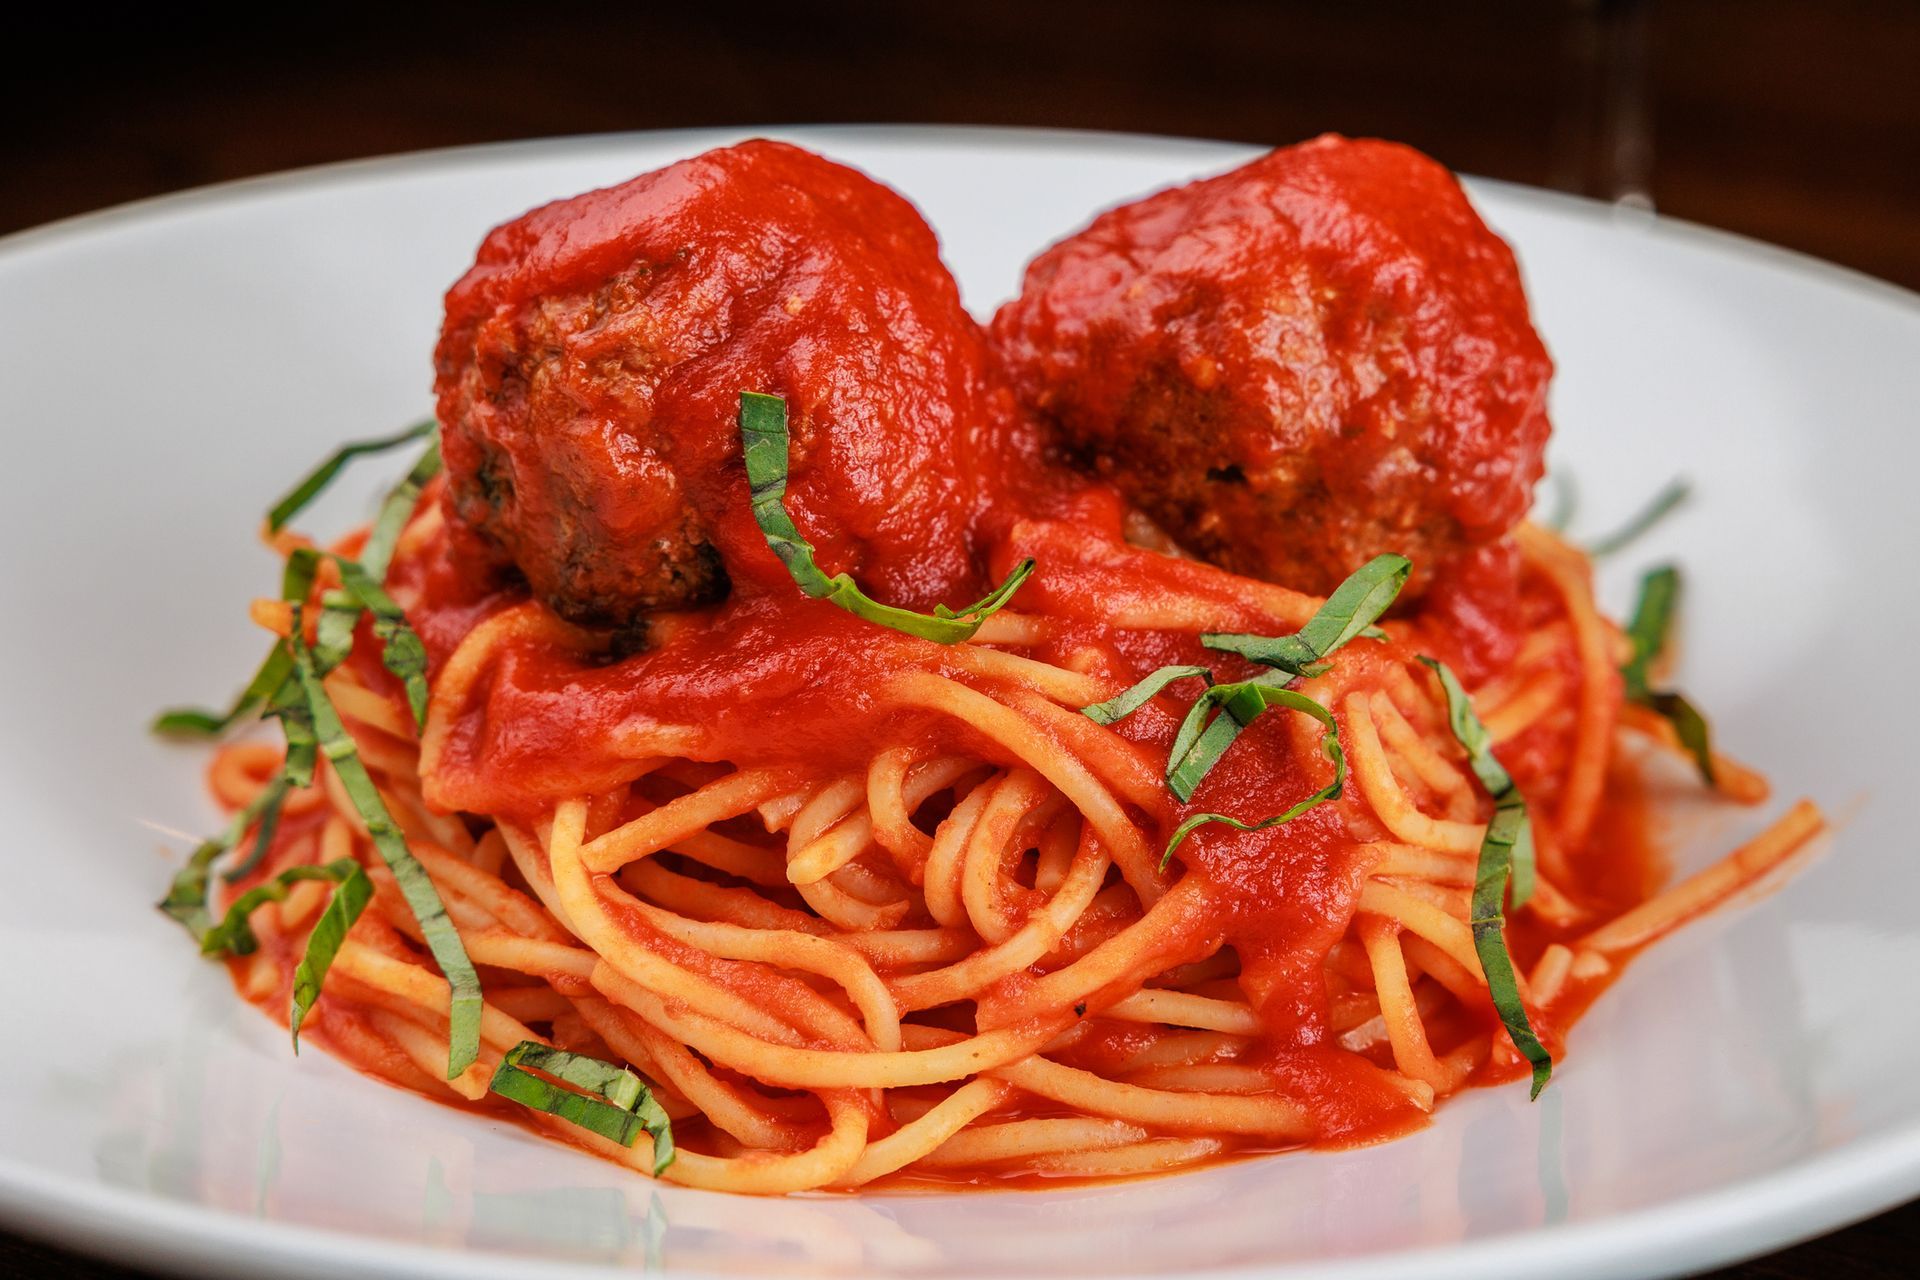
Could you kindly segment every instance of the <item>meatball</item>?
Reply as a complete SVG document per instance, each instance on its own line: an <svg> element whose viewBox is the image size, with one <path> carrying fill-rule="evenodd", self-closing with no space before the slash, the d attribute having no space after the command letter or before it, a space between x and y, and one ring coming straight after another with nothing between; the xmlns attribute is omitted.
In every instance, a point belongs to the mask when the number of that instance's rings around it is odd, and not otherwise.
<svg viewBox="0 0 1920 1280"><path fill-rule="evenodd" d="M988 467L1016 412L979 326L964 309L931 230L908 201L859 173L792 146L757 140L710 152L618 185L545 206L491 232L470 271L450 290L436 358L436 394L449 482L444 500L457 556L522 574L536 596L563 617L585 625L627 626L645 611L710 603L733 589L794 589L753 521L736 428L740 392L751 389L786 397L792 438L788 508L827 572L851 571L875 597L914 608L962 594L977 584L974 538L979 468Z"/></svg>
<svg viewBox="0 0 1920 1280"><path fill-rule="evenodd" d="M1375 553L1397 550L1416 561L1410 596L1431 583L1433 571L1505 536L1526 512L1549 429L1544 403L1552 364L1532 327L1512 251L1481 222L1448 170L1404 145L1329 136L1273 152L1239 169L1112 210L1029 264L1022 293L995 317L992 336L1023 403L1043 418L1063 453L1106 476L1186 550L1235 571L1324 594Z"/></svg>

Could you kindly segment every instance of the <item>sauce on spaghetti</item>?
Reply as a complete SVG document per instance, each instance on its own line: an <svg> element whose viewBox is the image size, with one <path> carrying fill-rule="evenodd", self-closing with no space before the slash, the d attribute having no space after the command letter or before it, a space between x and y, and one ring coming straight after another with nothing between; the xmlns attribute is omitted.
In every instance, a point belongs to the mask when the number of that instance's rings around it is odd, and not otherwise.
<svg viewBox="0 0 1920 1280"><path fill-rule="evenodd" d="M1367 150L1342 178L1331 143L1244 173L1342 226L1307 239L1302 276L1324 293L1313 419L1351 419L1292 442L1313 494L1291 527L1235 497L1250 469L1207 454L1226 408L1196 396L1250 378L1242 360L1173 359L1156 345L1070 376L1064 364L1020 380L962 309L929 232L903 200L859 175L780 145L748 143L567 202L497 230L451 295L437 358L447 475L428 484L399 535L385 585L405 627L368 605L325 692L351 739L329 744L311 784L291 787L266 857L236 890L277 883L289 869L358 864L371 883L305 1031L373 1075L501 1115L654 1173L651 1145L571 1076L532 1076L532 1093L498 1087L527 1044L639 1074L672 1122L671 1181L755 1193L877 1186L1034 1185L1384 1139L1419 1125L1458 1089L1528 1075L1530 1038L1557 1060L1573 1022L1640 948L1781 864L1820 829L1805 803L1722 864L1666 890L1627 734L1672 746L1672 728L1626 698L1631 640L1596 610L1584 554L1546 530L1513 526L1537 469L1545 354L1527 325L1510 257L1460 199L1444 227L1376 185L1401 150ZM1263 703L1215 753L1188 799L1170 787L1171 756L1202 685L1192 671L1117 720L1082 713L1168 667L1205 669L1208 683L1267 679L1273 670L1209 645L1210 632L1291 636L1332 608L1328 587L1245 575L1168 550L1167 534L1205 548L1257 517L1271 547L1229 565L1373 538L1383 510L1327 506L1354 474L1427 467L1385 514L1434 560L1414 570L1418 592L1287 685L1333 721ZM887 603L919 610L984 592L1029 559L1039 567L969 640L938 644L803 591L790 546L780 555L729 407L742 391L775 391L794 413L781 509L817 558ZM1121 395L1122 431L1164 431L1189 449L1154 464L1197 473L1221 495L1216 509L1149 497L1152 477L1088 461L1066 399ZM302 879L253 913L260 948L231 960L240 989L281 1015L330 890ZM1108 270L1057 252L1035 266L1021 341L1065 352ZM324 558L313 591L255 609L295 661L311 660L319 606L353 584ZM451 970L435 958L457 937L488 1005L470 1066L455 1062ZM279 761L229 746L214 768L223 802L244 808L269 786ZM1184 316L1247 290L1244 255L1209 264L1220 287L1161 299ZM1533 894L1477 903L1490 857L1529 857ZM418 635L430 694L422 727L410 707L396 634ZM1717 785L1735 799L1764 798L1764 783L1720 758ZM1163 287L1154 271L1190 271L1180 236L1122 309ZM1157 197L1135 211L1136 249L1167 238ZM1500 813L1522 803L1532 852L1496 840ZM1393 288L1447 296L1402 326ZM1477 743L1429 660L1459 673ZM392 821L411 866L367 833ZM369 774L356 791L339 763L351 750ZM445 918L419 914L417 871ZM356 533L335 550L353 558L368 544Z"/></svg>
<svg viewBox="0 0 1920 1280"><path fill-rule="evenodd" d="M486 686L453 719L428 798L450 810L529 815L603 779L609 787L631 769L634 726L697 726L700 759L790 770L797 786L819 785L866 766L876 742L903 743L930 755L1005 756L953 718L890 708L873 697L892 675L910 667L963 675L935 649L794 593L770 592L675 616L659 624L654 647L622 657L537 641L503 653ZM1160 942L1169 969L1229 950L1238 966L1222 980L1243 987L1263 1023L1259 1043L1235 1056L1310 1104L1318 1146L1371 1142L1417 1125L1427 1112L1361 1060L1339 1050L1322 960L1348 929L1375 854L1331 805L1267 832L1201 831L1183 846L1179 861L1206 890ZM1285 632L1286 622L1247 604L1235 579L1204 566L1124 547L1114 503L1086 502L1079 518L1003 521L1018 528L995 561L1072 546L1105 546L1101 563L1044 574L1032 602L1060 611L1062 625L1026 655L1048 663L1089 665L1121 687L1167 664L1248 665L1204 649L1192 633L1104 626L1094 621L1114 598L1211 591L1236 626ZM391 579L438 665L483 621L526 602L523 591L490 589L436 543L396 562ZM1317 786L1290 742L1292 726L1276 717L1255 723L1178 814L1237 810L1250 820ZM1571 890L1621 911L1653 892L1644 803L1630 767L1612 774L1605 822L1579 860ZM1414 650L1459 655L1446 631L1418 613L1393 627L1393 643L1350 651L1342 660L1351 681L1367 686L1373 664L1406 663ZM1102 1022L1059 1060L1087 1071L1111 1070L1165 1032L1137 1024ZM1548 797L1570 747L1566 734L1536 727L1501 754L1529 790ZM1151 708L1116 728L1146 761L1165 759L1178 719L1166 709ZM1529 920L1512 934L1515 959L1524 969L1580 931ZM980 1006L1018 1009L1024 972L979 993ZM357 664L361 679L398 695L370 645ZM1527 581L1518 594L1536 615L1554 610L1544 585ZM1525 1074L1512 1057L1478 1070L1489 1083ZM763 1007L779 1008L778 987L754 994ZM636 925L634 936L657 948L661 936ZM1518 636L1502 636L1492 647L1516 649ZM984 1172L992 1185L1023 1176Z"/></svg>

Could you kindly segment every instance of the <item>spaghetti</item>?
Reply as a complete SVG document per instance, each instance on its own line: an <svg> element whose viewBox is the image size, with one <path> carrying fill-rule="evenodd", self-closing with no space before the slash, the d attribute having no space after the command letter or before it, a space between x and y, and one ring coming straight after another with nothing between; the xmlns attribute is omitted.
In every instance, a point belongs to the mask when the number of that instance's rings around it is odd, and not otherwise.
<svg viewBox="0 0 1920 1280"><path fill-rule="evenodd" d="M1409 566L1384 555L1325 599L1136 544L1116 502L1045 502L1006 512L986 550L1005 585L969 609L911 613L820 571L785 506L785 406L761 396L741 403L753 514L794 581L652 613L642 630L570 621L536 593L471 567L435 444L370 529L321 552L283 527L339 465L277 507L269 537L290 564L283 593L252 610L277 645L232 716L171 716L167 728L213 730L260 707L286 727L285 753L248 741L221 746L208 776L233 823L198 852L165 905L231 967L242 995L368 1074L442 1100L508 1117L647 1173L690 1186L765 1194L884 1185L1134 1176L1250 1152L1373 1141L1421 1125L1443 1097L1532 1073L1537 1093L1576 1020L1640 949L1770 876L1823 829L1807 801L1712 867L1664 890L1648 843L1639 756L1697 755L1728 800L1764 800L1766 785L1663 714L1649 684L1662 643L1652 622L1629 637L1596 609L1586 556L1546 529L1521 527L1512 658L1483 670L1435 609L1388 610ZM207 906L211 868L229 849L243 852L225 920ZM778 435L777 475L756 473L754 432Z"/></svg>
<svg viewBox="0 0 1920 1280"><path fill-rule="evenodd" d="M1416 1125L1442 1096L1519 1073L1523 1064L1497 1017L1470 926L1469 893L1491 806L1453 732L1439 678L1415 661L1418 625L1388 621L1385 639L1353 645L1299 688L1334 711L1355 784L1312 825L1311 860L1285 849L1272 888L1245 886L1246 835L1195 831L1184 876L1161 870L1158 854L1186 811L1157 776L1176 718L1167 692L1115 727L1078 711L1122 691L1122 632L1179 643L1217 626L1291 631L1317 603L1119 544L1101 548L1100 571L1162 595L1165 611L1110 628L1075 617L1072 567L1045 575L1054 607L993 616L959 649L892 633L861 637L859 621L796 599L782 632L852 659L827 695L798 708L781 692L709 691L739 702L732 718L636 697L586 787L535 796L501 787L515 733L545 729L517 699L617 670L634 690L658 687L645 669L728 637L713 623L694 622L665 649L605 666L604 640L503 600L439 658L423 736L398 681L364 645L327 678L329 692L484 981L479 1060L448 1080L448 987L333 764L288 796L271 852L244 885L347 858L373 878L372 904L343 943L304 1033L367 1072L435 1096L505 1112L650 1173L651 1145L623 1146L563 1118L513 1107L485 1087L504 1057L528 1040L635 1068L672 1119L679 1153L661 1176L691 1185L771 1194L910 1176L1112 1176L1175 1168L1235 1151L1363 1140ZM1527 532L1528 594L1538 611L1515 668L1474 700L1489 737L1525 767L1541 855L1534 894L1509 936L1531 1025L1557 1055L1572 1022L1638 949L1766 876L1821 829L1806 803L1707 871L1644 901L1620 901L1620 871L1640 876L1614 661L1622 636L1596 613L1578 554L1545 532ZM249 912L260 949L232 961L241 991L281 1013L328 887L310 879ZM402 533L391 589L429 636L465 603L437 598L445 529L431 492ZM1316 725L1251 725L1265 794L1327 777ZM209 774L221 801L243 811L278 775L279 755L246 741L221 748ZM815 742L822 733L853 745L806 764L749 755L749 740ZM1582 635L1607 665L1588 679ZM1594 830L1601 803L1629 815ZM718 649L716 670L748 660ZM1062 531L1033 530L1037 552Z"/></svg>

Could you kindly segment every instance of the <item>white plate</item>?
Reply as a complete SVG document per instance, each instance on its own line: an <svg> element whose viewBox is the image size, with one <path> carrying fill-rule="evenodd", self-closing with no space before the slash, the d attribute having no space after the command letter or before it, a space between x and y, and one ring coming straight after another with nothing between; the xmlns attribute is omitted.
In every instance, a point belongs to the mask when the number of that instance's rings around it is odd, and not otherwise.
<svg viewBox="0 0 1920 1280"><path fill-rule="evenodd" d="M1920 309L1912 295L1726 237L1491 183L1473 185L1482 210L1520 249L1541 327L1558 360L1555 459L1580 480L1587 529L1607 526L1677 471L1694 477L1700 496L1630 557L1677 556L1691 572L1684 684L1713 712L1725 743L1841 817L1835 848L1774 897L1701 923L1642 959L1573 1036L1570 1058L1538 1105L1518 1087L1469 1094L1411 1139L1348 1154L1283 1156L1118 1187L1054 1192L754 1201L651 1184L587 1157L364 1080L316 1051L299 1058L151 906L184 848L141 823L199 832L212 824L197 751L152 743L141 726L159 704L226 696L259 654L243 608L274 574L251 532L281 486L338 441L412 420L425 409L440 298L489 226L537 202L616 180L737 136L676 133L497 148L355 165L195 193L31 232L0 245L0 569L9 613L0 635L0 806L8 820L0 919L0 1219L76 1247L204 1275L578 1277L597 1264L679 1274L980 1277L1235 1271L1254 1276L1597 1277L1679 1272L1767 1249L1920 1193L1919 863L1902 799L1920 786L1920 755L1906 721L1920 704L1912 476L1920 471ZM1212 144L1017 131L782 131L894 183L926 210L977 311L1011 293L1026 257L1104 205L1252 154ZM364 512L375 466L318 517L343 522ZM1737 833L1724 824L1685 852L1699 862ZM1623 565L1605 583L1617 608L1631 583Z"/></svg>

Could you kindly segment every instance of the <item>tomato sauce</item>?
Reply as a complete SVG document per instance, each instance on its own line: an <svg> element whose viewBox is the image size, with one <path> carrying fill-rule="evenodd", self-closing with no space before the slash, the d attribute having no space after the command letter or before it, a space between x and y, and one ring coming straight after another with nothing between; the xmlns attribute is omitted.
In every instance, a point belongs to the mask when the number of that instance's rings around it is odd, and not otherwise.
<svg viewBox="0 0 1920 1280"><path fill-rule="evenodd" d="M993 336L1021 399L1079 459L1113 481L1178 543L1234 571L1324 594L1372 554L1391 547L1415 560L1409 599L1427 590L1439 571L1502 539L1523 516L1542 468L1550 360L1532 325L1514 254L1482 221L1446 168L1399 143L1328 136L1274 151L1239 168L1111 209L1033 259L1019 295L994 317Z"/></svg>
<svg viewBox="0 0 1920 1280"><path fill-rule="evenodd" d="M871 624L795 590L741 593L716 607L677 614L656 628L653 647L620 656L534 642L508 648L452 726L433 797L446 807L481 813L530 815L563 798L625 777L648 734L672 726L686 756L743 767L784 767L809 780L863 773L877 748L901 743L1017 764L996 744L951 717L889 706L883 690L902 671L923 670L969 680L945 648ZM1345 801L1315 808L1285 826L1246 834L1217 825L1201 828L1181 847L1176 866L1207 884L1206 906L1164 942L1169 968L1225 945L1238 970L1233 976L1266 1025L1262 1044L1250 1057L1290 1096L1310 1101L1323 1142L1338 1145L1390 1136L1419 1121L1419 1109L1334 1044L1323 960L1348 930L1371 862L1352 830L1368 828L1367 813L1350 780ZM1192 632L1115 627L1095 621L1115 601L1201 595L1248 629L1278 634L1295 629L1248 597L1243 582L1211 567L1132 549L1120 541L1116 503L1081 495L1060 520L1012 519L991 563L1036 554L1041 568L1013 607L1050 618L1051 633L1025 656L1060 664L1075 662L1124 686L1162 664L1212 665L1221 679L1245 678L1254 668L1203 646ZM1295 736L1320 730L1302 717L1269 714L1250 726L1175 816L1220 810L1250 822L1325 786L1331 765L1296 748ZM492 588L465 571L443 540L395 563L392 581L439 667L477 623L524 600L524 591ZM1621 869L1649 862L1635 790L1622 780L1605 823L1581 858L1577 891L1610 901L1644 897L1653 879ZM1361 667L1409 661L1416 649L1458 657L1453 641L1418 615L1392 624L1392 643L1351 645L1337 661ZM1154 759L1165 759L1188 693L1157 701L1113 727ZM1525 969L1557 935L1521 920L1513 931L1516 959ZM1101 1034L1062 1057L1097 1067L1112 1035L1138 1034L1103 1022ZM1022 980L1012 979L981 997L983 1018L999 1003L1017 1008ZM1536 744L1536 773L1550 773L1565 745ZM366 644L357 659L369 681L382 678ZM638 920L629 925L651 945L669 945ZM1514 1074L1511 1062L1484 1068L1490 1079Z"/></svg>
<svg viewBox="0 0 1920 1280"><path fill-rule="evenodd" d="M1201 664L1232 680L1255 669L1200 645L1197 626L1143 624L1174 602L1217 628L1281 635L1297 630L1319 600L1126 542L1121 491L1044 452L950 286L919 274L935 246L909 207L848 184L837 212L801 211L832 245L867 240L908 263L900 275L836 274L834 255L758 239L766 211L694 163L547 208L494 232L474 270L451 292L439 363L451 480L429 490L447 525L395 559L388 584L424 641L436 677L475 628L530 600L547 601L592 630L512 641L493 656L463 705L440 707L443 747L424 794L437 809L528 818L569 797L620 787L652 756L786 770L809 782L863 774L878 749L904 745L1015 766L1011 753L962 719L901 705L888 692L901 673L928 672L980 685L954 651L859 619L798 590L752 521L732 411L742 389L787 394L796 411L791 512L829 574L846 568L880 599L915 607L965 604L1027 556L1039 567L1009 608L1042 621L1044 636L1021 655L1127 686L1163 664ZM1348 936L1381 830L1351 779L1343 796L1278 827L1249 832L1205 825L1180 846L1174 872L1203 890L1155 945L1169 969L1213 955L1259 1016L1263 1033L1238 1063L1255 1066L1310 1110L1320 1144L1374 1141L1419 1123L1423 1110L1366 1061L1338 1047L1326 969L1328 952ZM1446 444L1442 469L1476 474L1482 484L1447 491L1449 519L1490 539L1423 572L1424 597L1389 620L1387 642L1357 642L1338 654L1340 687L1369 691L1421 653L1445 658L1474 686L1499 676L1556 608L1550 591L1523 575L1514 547L1496 536L1518 518L1514 486L1531 487L1546 426L1532 387L1547 366L1531 330L1500 289L1476 301L1491 332L1518 352L1500 403L1533 452L1493 467L1498 431L1474 429ZM526 440L580 428L580 407L595 422L673 415L708 425L655 444L724 566L728 589L604 626L600 611L624 589L531 567L536 525L653 528L660 513L626 506L651 473L602 432L580 447L596 458L583 474L608 487L585 516L558 508ZM1282 712L1253 722L1172 818L1215 811L1252 822L1284 809L1331 781L1315 722ZM1654 886L1638 792L1623 774L1594 836L1568 855L1571 895L1618 909ZM650 372L605 369L593 327L659 288L683 328L648 340L697 345L701 323L719 326L697 375L635 391ZM847 319L872 313L912 331L931 380L888 387L885 420L865 417L847 388L878 368L871 329ZM1500 752L1535 804L1548 812L1572 747L1572 721L1547 717ZM678 946L633 915L621 927L686 966L720 975L775 1009L792 979ZM535 338L567 343L580 360L552 377L593 376L517 425L488 417L539 381L524 369L541 348ZM1081 1037L1060 1054L1068 1065L1113 1069L1158 1032L1099 1018L1100 993ZM1197 684L1185 684L1113 727L1147 758L1163 762ZM501 509L485 478L492 450L512 453L522 525L507 533L487 524ZM1033 974L1015 975L980 995L982 1024L1018 1006ZM1442 235L1429 274L1461 289L1478 267ZM1559 936L1525 919L1512 938L1523 971ZM1365 432L1329 477L1377 468L1384 445ZM1325 321L1344 342L1382 319L1358 303ZM365 633L351 661L370 687L394 689ZM749 157L762 179L793 175L801 163L777 147ZM1342 275L1333 257L1369 251L1336 236L1312 248L1323 275ZM1511 1051L1480 1068L1480 1079L1508 1078L1519 1070ZM901 491L892 468L944 478ZM1493 1026L1491 1007L1464 1015ZM1541 1028L1556 1046L1564 1024Z"/></svg>

